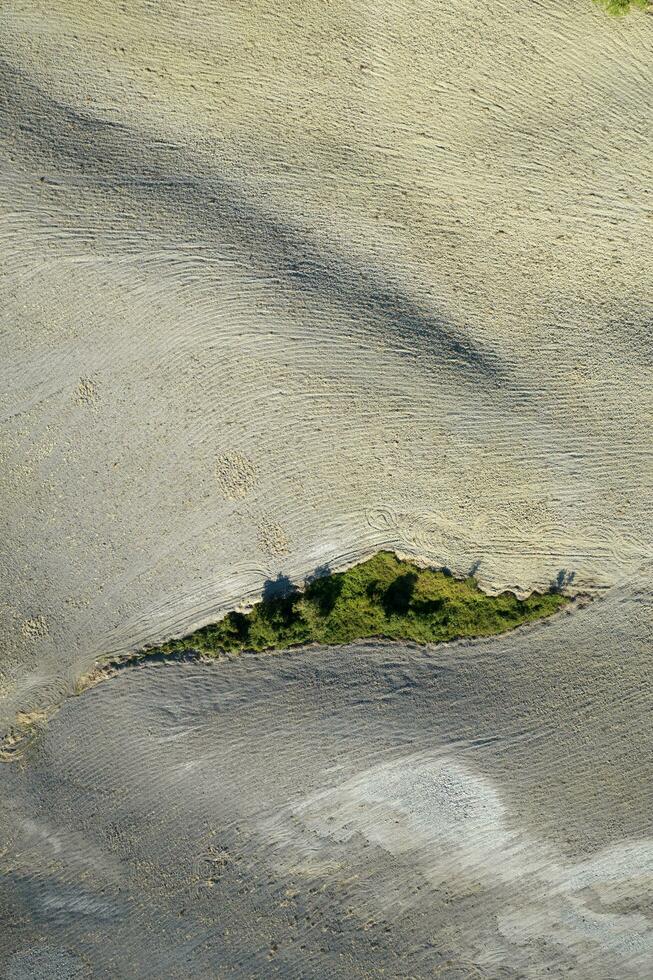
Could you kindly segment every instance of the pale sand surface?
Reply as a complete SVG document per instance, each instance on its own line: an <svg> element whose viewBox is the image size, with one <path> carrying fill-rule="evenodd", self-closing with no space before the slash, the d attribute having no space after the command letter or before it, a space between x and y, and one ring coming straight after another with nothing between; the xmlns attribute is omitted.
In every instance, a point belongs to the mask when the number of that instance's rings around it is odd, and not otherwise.
<svg viewBox="0 0 653 980"><path fill-rule="evenodd" d="M1 719L51 700L102 654L194 629L281 572L300 578L324 563L342 566L384 545L465 571L475 562L488 589L545 587L563 568L575 572L578 589L602 589L629 575L650 551L652 505L651 266L653 231L651 116L653 20L642 12L615 21L587 2L359 4L7 2L0 11L2 57L0 303L2 322L3 509Z"/></svg>
<svg viewBox="0 0 653 980"><path fill-rule="evenodd" d="M383 547L477 576L485 589L529 591L557 579L597 597L591 605L510 637L429 651L370 644L203 665L129 669L66 704L45 729L26 764L0 768L0 962L9 980L84 977L575 977L600 980L651 977L651 530L653 526L653 368L651 334L653 17L640 12L610 20L589 0L316 3L4 1L0 7L0 496L0 726L61 699L99 657L190 631L249 597L280 574L300 580L320 566L343 567Z"/></svg>
<svg viewBox="0 0 653 980"><path fill-rule="evenodd" d="M649 578L611 591L591 606L506 637L428 649L396 644L367 643L270 655L244 655L231 663L132 667L67 703L46 730L31 765L0 767L0 911L12 925L0 938L0 958L12 980L31 980L67 956L65 977L311 977L580 978L584 980L640 980L653 974L653 845L650 700L653 614Z"/></svg>

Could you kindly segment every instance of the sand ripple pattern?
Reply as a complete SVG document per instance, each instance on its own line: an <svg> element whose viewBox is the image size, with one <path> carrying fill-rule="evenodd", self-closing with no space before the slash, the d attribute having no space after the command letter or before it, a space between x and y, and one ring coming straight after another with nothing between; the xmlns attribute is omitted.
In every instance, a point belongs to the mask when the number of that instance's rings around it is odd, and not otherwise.
<svg viewBox="0 0 653 980"><path fill-rule="evenodd" d="M164 664L129 668L65 704L32 747L29 766L0 766L0 906L11 914L12 929L0 931L0 973L26 980L45 964L84 964L93 978L327 977L342 980L382 976L447 980L530 980L567 976L584 980L639 980L653 973L653 786L651 778L650 651L642 639L653 632L650 573L609 591L587 607L506 636L428 649L364 641L342 649L316 648L209 664Z"/></svg>
<svg viewBox="0 0 653 980"><path fill-rule="evenodd" d="M337 5L243 4L193 0L120 5L103 0L5 0L0 9L0 497L4 504L0 590L0 726L71 688L97 657L189 631L282 575L300 582L318 569L343 567L386 545L465 574L473 567L488 589L545 587L562 573L596 594L631 575L649 554L653 519L650 271L653 237L650 173L651 18L641 12L612 22L589 0L519 4L505 0Z"/></svg>

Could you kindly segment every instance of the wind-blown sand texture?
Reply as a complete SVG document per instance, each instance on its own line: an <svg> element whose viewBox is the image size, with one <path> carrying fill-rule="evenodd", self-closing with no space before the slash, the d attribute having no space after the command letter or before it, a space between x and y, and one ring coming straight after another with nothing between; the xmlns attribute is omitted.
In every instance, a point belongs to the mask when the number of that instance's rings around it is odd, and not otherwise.
<svg viewBox="0 0 653 980"><path fill-rule="evenodd" d="M0 882L0 907L12 925L11 980L53 976L58 957L69 957L69 977L379 977L514 978L572 977L587 980L639 980L652 974L653 831L651 816L650 648L641 638L652 633L653 611L647 579L613 589L589 607L492 640L432 648L373 643L268 655L247 655L227 664L132 667L67 703L49 725L31 765L0 767L0 814L7 852Z"/></svg>
<svg viewBox="0 0 653 980"><path fill-rule="evenodd" d="M52 723L34 770L2 772L9 817L0 827L4 898L25 917L0 936L9 977L72 976L87 956L96 976L129 976L128 956L141 957L138 976L364 975L429 976L449 959L470 961L448 975L551 976L650 975L650 891L630 880L650 859L650 773L641 760L650 636L653 409L651 338L653 18L639 9L617 20L588 0L321 3L7 0L0 6L0 275L3 556L0 565L0 729L60 701L99 658L190 632L263 591L265 581L346 566L384 547L476 576L485 589L526 594L555 582L599 597L589 608L523 635L460 648L471 663L492 661L499 689L524 719L480 724L465 681L446 724L432 687L452 651L434 652L439 671L397 667L438 731L362 730L347 694L359 661L329 650L209 668L182 666L127 673L68 704ZM224 828L242 814L247 883L275 850L270 873L289 883L299 850L332 814L336 844L326 844L319 876L342 857L351 800L411 799L405 768L422 784L402 833L418 841L406 864L418 868L428 841L418 802L437 778L471 804L473 831L502 852L509 883L487 885L488 845L468 852L480 884L461 884L468 904L415 902L401 876L379 912L361 855L375 853L371 873L390 883L396 871L386 810L363 852L364 817L356 818L343 904L391 928L344 933L338 943L322 936L318 899L301 898L296 959L266 959L251 938L269 906L228 903L235 952L215 952L215 908L188 912L188 963L174 958L167 862L179 858L178 876L195 875L204 812L166 764L194 696L209 709L225 683L236 706L219 724L242 735L240 771L273 760L278 786L256 828L252 816L262 797L217 790ZM273 753L274 731L287 733L285 679L319 677L320 664L337 673L343 715L309 700L323 738L348 760L323 763L283 803L283 785L310 766L309 716L298 712L287 755ZM535 650L549 672L576 661L560 707L538 705L535 662L527 695L514 690L515 675L500 661L506 651ZM127 905L93 897L90 915L71 878L90 871L97 882L125 878L145 910L127 925ZM147 752L149 711L168 719L169 734L138 796L128 753ZM514 786L538 781L547 803L576 792L578 810L543 816L526 792L519 805L507 798ZM244 670L279 688L279 713L260 715L239 684ZM164 824L155 858L116 801L133 798L141 830L154 813ZM55 822L85 805L74 784L94 794L96 815L74 839ZM20 864L21 816L34 822L34 866ZM217 746L186 738L188 777ZM65 885L38 885L40 848ZM428 896L445 860L431 855L423 868ZM481 738L471 761L445 746ZM560 753L551 760L527 751L553 738ZM295 806L306 829L285 848ZM153 862L148 891L134 862ZM416 653L381 650L400 665ZM354 655L377 663L371 646Z"/></svg>

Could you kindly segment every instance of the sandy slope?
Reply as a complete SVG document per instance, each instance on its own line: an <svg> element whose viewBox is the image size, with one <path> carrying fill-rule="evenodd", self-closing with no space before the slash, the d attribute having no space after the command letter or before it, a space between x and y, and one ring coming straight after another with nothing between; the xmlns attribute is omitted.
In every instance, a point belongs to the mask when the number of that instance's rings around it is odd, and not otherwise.
<svg viewBox="0 0 653 980"><path fill-rule="evenodd" d="M650 143L653 24L644 13L612 21L587 2L362 4L109 3L39 3L8 0L0 11L2 208L0 283L3 443L2 718L62 691L97 655L194 628L280 572L301 577L326 562L341 565L386 544L463 571L479 560L481 581L489 588L544 586L564 568L586 589L607 587L638 566L649 551L651 520L650 256L653 250Z"/></svg>
<svg viewBox="0 0 653 980"><path fill-rule="evenodd" d="M383 546L477 575L488 589L544 587L557 577L601 597L587 609L491 643L428 651L367 645L205 667L178 666L126 672L63 706L30 766L0 769L0 960L10 980L62 977L370 976L638 978L651 975L650 679L653 398L651 339L653 18L641 13L611 21L588 0L321 3L7 0L0 6L0 495L3 519L0 570L0 724L63 695L98 656L196 628L281 574L301 579L320 565L343 566Z"/></svg>
<svg viewBox="0 0 653 980"><path fill-rule="evenodd" d="M11 980L91 976L95 978L386 977L513 980L572 977L576 980L641 980L653 973L653 848L650 703L652 610L649 575L613 590L587 608L505 637L426 650L399 644L359 644L267 656L251 655L220 665L173 665L132 668L67 703L48 728L32 765L0 767L0 815L4 844L0 857L0 912L13 927L0 936L0 967Z"/></svg>

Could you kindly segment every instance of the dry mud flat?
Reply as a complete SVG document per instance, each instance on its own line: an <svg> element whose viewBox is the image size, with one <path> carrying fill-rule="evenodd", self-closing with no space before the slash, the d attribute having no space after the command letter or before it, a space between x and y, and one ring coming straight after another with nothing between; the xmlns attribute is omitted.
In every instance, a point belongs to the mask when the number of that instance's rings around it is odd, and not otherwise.
<svg viewBox="0 0 653 980"><path fill-rule="evenodd" d="M6 925L0 937L1 961L10 980L53 978L365 977L512 978L574 977L578 980L640 980L653 974L653 814L650 638L653 627L650 578L641 578L584 608L501 638L429 649L377 643L248 656L224 664L135 667L67 702L48 728L29 766L0 768L0 910Z"/></svg>

